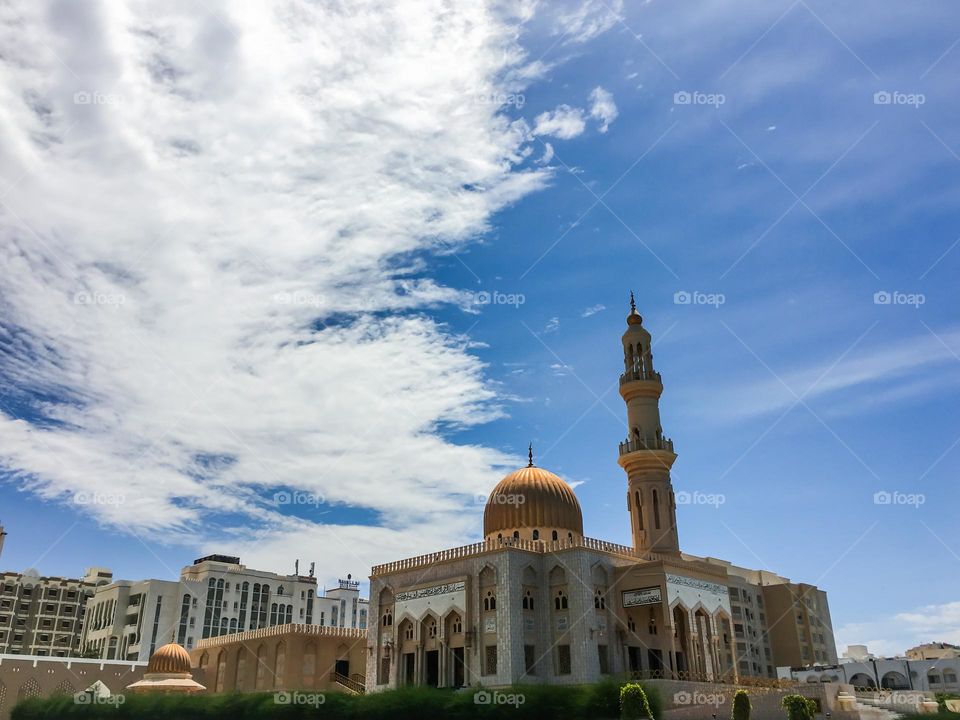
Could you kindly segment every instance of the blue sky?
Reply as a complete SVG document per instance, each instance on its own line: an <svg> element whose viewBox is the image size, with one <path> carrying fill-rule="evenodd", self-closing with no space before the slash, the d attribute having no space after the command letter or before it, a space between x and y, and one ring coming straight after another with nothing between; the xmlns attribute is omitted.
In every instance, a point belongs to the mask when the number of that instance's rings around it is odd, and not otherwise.
<svg viewBox="0 0 960 720"><path fill-rule="evenodd" d="M629 543L623 475L615 460L626 417L616 387L628 293L634 290L666 385L660 411L679 454L673 477L677 491L721 495L723 502L679 507L682 548L818 584L829 592L838 645L863 641L888 654L929 639L960 641L960 542L956 537L960 331L958 323L960 132L957 128L960 17L949 4L769 2L481 4L443 17L428 3L322 9L291 3L282 9L176 6L167 15L55 3L10 9L3 18L0 122L1 346L0 519L10 532L2 566L74 575L87 565L107 565L122 577L167 577L205 551L237 553L254 566L292 571L293 560L316 561L321 579L366 574L371 564L478 539L483 494L534 445L537 463L576 483L588 535Z"/></svg>

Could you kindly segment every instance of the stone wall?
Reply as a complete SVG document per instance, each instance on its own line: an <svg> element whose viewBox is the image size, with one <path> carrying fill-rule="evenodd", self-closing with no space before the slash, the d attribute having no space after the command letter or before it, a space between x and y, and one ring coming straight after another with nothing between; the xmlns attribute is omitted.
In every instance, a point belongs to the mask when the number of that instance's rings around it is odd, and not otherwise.
<svg viewBox="0 0 960 720"><path fill-rule="evenodd" d="M66 694L73 695L85 690L98 681L107 687L112 695L122 694L127 686L141 679L146 668L146 663L140 663L15 655L0 655L0 720L8 720L12 708L18 701L32 697L49 697L56 694Z"/></svg>

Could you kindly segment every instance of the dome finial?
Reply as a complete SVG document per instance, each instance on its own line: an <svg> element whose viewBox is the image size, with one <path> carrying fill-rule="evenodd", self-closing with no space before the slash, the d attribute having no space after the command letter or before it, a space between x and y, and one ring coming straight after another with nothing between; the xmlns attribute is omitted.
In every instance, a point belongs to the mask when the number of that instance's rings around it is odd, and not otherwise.
<svg viewBox="0 0 960 720"><path fill-rule="evenodd" d="M636 312L636 308L634 294L632 290L631 289L630 296L630 306L631 314Z"/></svg>
<svg viewBox="0 0 960 720"><path fill-rule="evenodd" d="M528 467L532 467L534 466L533 462L532 443L532 441L529 445L528 450Z"/></svg>
<svg viewBox="0 0 960 720"><path fill-rule="evenodd" d="M642 318L638 312L637 312L635 300L633 291L631 289L630 296L630 311L627 317L627 325L637 325L642 324Z"/></svg>

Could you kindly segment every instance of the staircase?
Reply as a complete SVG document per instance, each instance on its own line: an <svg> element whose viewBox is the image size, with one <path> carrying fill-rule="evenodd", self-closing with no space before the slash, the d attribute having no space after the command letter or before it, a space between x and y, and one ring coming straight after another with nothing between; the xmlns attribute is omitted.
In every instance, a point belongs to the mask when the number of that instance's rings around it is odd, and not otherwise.
<svg viewBox="0 0 960 720"><path fill-rule="evenodd" d="M365 676L361 674L354 674L349 677L333 670L331 674L330 681L334 683L344 692L354 695L360 695L365 693Z"/></svg>

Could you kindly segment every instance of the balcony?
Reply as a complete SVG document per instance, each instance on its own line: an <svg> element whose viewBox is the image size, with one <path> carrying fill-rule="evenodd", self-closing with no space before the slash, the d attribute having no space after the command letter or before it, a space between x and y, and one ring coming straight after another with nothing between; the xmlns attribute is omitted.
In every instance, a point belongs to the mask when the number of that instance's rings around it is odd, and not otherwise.
<svg viewBox="0 0 960 720"><path fill-rule="evenodd" d="M620 375L620 385L634 381L654 381L662 384L661 376L659 372L646 370L634 369Z"/></svg>
<svg viewBox="0 0 960 720"><path fill-rule="evenodd" d="M644 450L664 450L673 453L674 449L673 443L670 438L660 438L651 443L646 442L643 438L628 438L619 444L619 452L620 456L633 452Z"/></svg>

